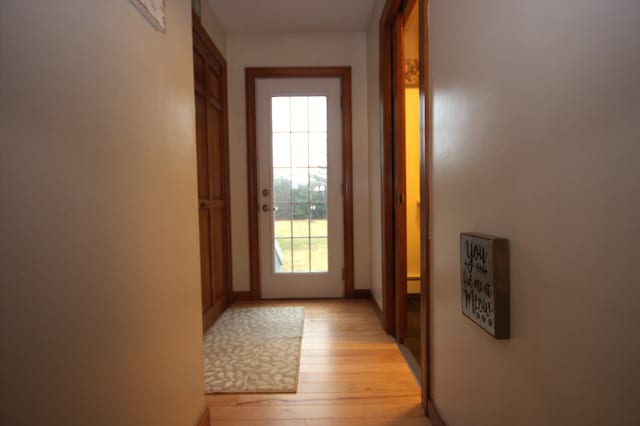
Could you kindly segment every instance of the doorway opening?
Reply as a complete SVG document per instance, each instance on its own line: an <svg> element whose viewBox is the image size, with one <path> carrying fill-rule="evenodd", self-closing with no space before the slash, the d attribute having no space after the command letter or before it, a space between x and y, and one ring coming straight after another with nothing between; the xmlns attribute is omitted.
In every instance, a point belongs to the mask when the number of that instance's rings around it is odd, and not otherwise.
<svg viewBox="0 0 640 426"><path fill-rule="evenodd" d="M247 150L249 194L250 276L251 284L250 299L271 298L354 297L351 118L351 71L349 67L301 67L297 68L246 68Z"/></svg>
<svg viewBox="0 0 640 426"><path fill-rule="evenodd" d="M420 309L421 282L420 251L421 218L420 213L421 202L420 195L420 112L419 89L419 6L415 3L410 11L404 14L403 27L403 57L404 67L403 71L404 95L404 143L405 159L404 163L405 199L404 208L406 232L406 264L405 268L406 292L397 296L404 299L405 310L404 315L404 333L397 336L399 341L406 349L405 353L416 376L420 377Z"/></svg>
<svg viewBox="0 0 640 426"><path fill-rule="evenodd" d="M385 329L396 338L399 344L405 345L409 360L415 359L414 367L422 389L422 404L425 412L430 413L429 358L429 203L429 168L430 104L428 70L428 0L387 0L380 22L380 73L383 115L382 169L383 273L383 316Z"/></svg>

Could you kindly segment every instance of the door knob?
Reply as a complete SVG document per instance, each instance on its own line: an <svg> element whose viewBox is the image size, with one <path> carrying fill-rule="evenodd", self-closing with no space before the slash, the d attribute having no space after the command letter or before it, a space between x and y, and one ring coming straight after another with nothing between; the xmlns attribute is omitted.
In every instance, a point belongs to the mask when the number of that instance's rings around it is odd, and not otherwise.
<svg viewBox="0 0 640 426"><path fill-rule="evenodd" d="M199 200L199 208L204 209L209 207L208 200Z"/></svg>
<svg viewBox="0 0 640 426"><path fill-rule="evenodd" d="M269 205L267 204L263 204L262 206L262 210L265 212L274 211L277 209L274 207L269 207Z"/></svg>

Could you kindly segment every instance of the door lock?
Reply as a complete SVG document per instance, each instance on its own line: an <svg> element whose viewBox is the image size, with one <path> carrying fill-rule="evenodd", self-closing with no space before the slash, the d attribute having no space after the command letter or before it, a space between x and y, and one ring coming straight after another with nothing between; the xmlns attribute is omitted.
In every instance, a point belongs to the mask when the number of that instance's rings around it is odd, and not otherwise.
<svg viewBox="0 0 640 426"><path fill-rule="evenodd" d="M274 211L277 209L274 207L269 207L269 205L267 204L263 204L262 206L262 210L265 212Z"/></svg>

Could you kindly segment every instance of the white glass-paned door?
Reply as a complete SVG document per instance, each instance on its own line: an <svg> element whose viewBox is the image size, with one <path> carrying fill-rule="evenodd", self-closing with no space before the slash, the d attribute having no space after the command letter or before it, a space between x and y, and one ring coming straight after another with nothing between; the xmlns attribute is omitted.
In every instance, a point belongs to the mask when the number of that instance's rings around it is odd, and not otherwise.
<svg viewBox="0 0 640 426"><path fill-rule="evenodd" d="M343 257L341 175L341 125L339 103L339 79L264 79L257 82L257 117L259 172L261 272L262 293L264 297L339 297L343 294L342 271Z"/></svg>

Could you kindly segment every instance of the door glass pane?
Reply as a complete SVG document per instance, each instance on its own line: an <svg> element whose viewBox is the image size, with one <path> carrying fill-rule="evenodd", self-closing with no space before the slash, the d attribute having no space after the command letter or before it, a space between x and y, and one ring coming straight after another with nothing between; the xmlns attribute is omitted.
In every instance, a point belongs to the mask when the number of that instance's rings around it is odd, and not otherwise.
<svg viewBox="0 0 640 426"><path fill-rule="evenodd" d="M272 97L272 112L273 192L273 199L275 210L273 215L274 243L274 272L279 273L317 273L328 272L327 135L327 98L323 96L297 96L293 97Z"/></svg>
<svg viewBox="0 0 640 426"><path fill-rule="evenodd" d="M326 97L318 96L320 97L309 97L309 132L327 132L327 101Z"/></svg>
<svg viewBox="0 0 640 426"><path fill-rule="evenodd" d="M312 205L312 217L310 223L309 231L311 237L328 237L328 230L326 212L326 204L319 204ZM315 213L319 213L317 217L313 217Z"/></svg>
<svg viewBox="0 0 640 426"><path fill-rule="evenodd" d="M314 167L327 167L327 132L316 132L309 134L309 166Z"/></svg>
<svg viewBox="0 0 640 426"><path fill-rule="evenodd" d="M328 270L328 238L310 238L310 246L312 255L311 258L311 272L320 272Z"/></svg>
<svg viewBox="0 0 640 426"><path fill-rule="evenodd" d="M287 202L291 201L292 186L291 177L291 168L273 168L273 199L275 203Z"/></svg>
<svg viewBox="0 0 640 426"><path fill-rule="evenodd" d="M291 145L290 140L291 138L290 133L275 133L274 131L273 136L272 148L273 162L273 167L291 167Z"/></svg>
<svg viewBox="0 0 640 426"><path fill-rule="evenodd" d="M292 238L293 250L293 272L310 272L310 261L309 238Z"/></svg>
<svg viewBox="0 0 640 426"><path fill-rule="evenodd" d="M292 226L293 226L291 206L291 203L275 203L274 207L277 209L274 212L274 236L277 240L277 238L287 237L291 237L293 232Z"/></svg>
<svg viewBox="0 0 640 426"><path fill-rule="evenodd" d="M292 170L293 181L292 183L293 197L293 201L298 202L309 202L309 168L298 168Z"/></svg>
<svg viewBox="0 0 640 426"><path fill-rule="evenodd" d="M291 136L291 141L292 163L293 167L300 168L307 168L309 165L309 133L292 133Z"/></svg>
<svg viewBox="0 0 640 426"><path fill-rule="evenodd" d="M275 133L285 132L287 133L291 131L290 126L290 99L287 97L272 97L272 132Z"/></svg>
<svg viewBox="0 0 640 426"><path fill-rule="evenodd" d="M310 222L308 218L308 212L304 211L308 208L308 204L302 204L296 203L294 206L294 210L298 210L294 212L296 218L292 222L292 233L293 237L309 237L310 233Z"/></svg>
<svg viewBox="0 0 640 426"><path fill-rule="evenodd" d="M311 202L327 202L327 172L326 168L315 168L313 169L309 169L309 196Z"/></svg>
<svg viewBox="0 0 640 426"><path fill-rule="evenodd" d="M308 97L290 97L291 112L291 116L290 127L292 132L308 132L309 130L308 102Z"/></svg>
<svg viewBox="0 0 640 426"><path fill-rule="evenodd" d="M292 253L291 246L292 240L289 238L275 238L274 243L274 268L275 272L292 272Z"/></svg>

